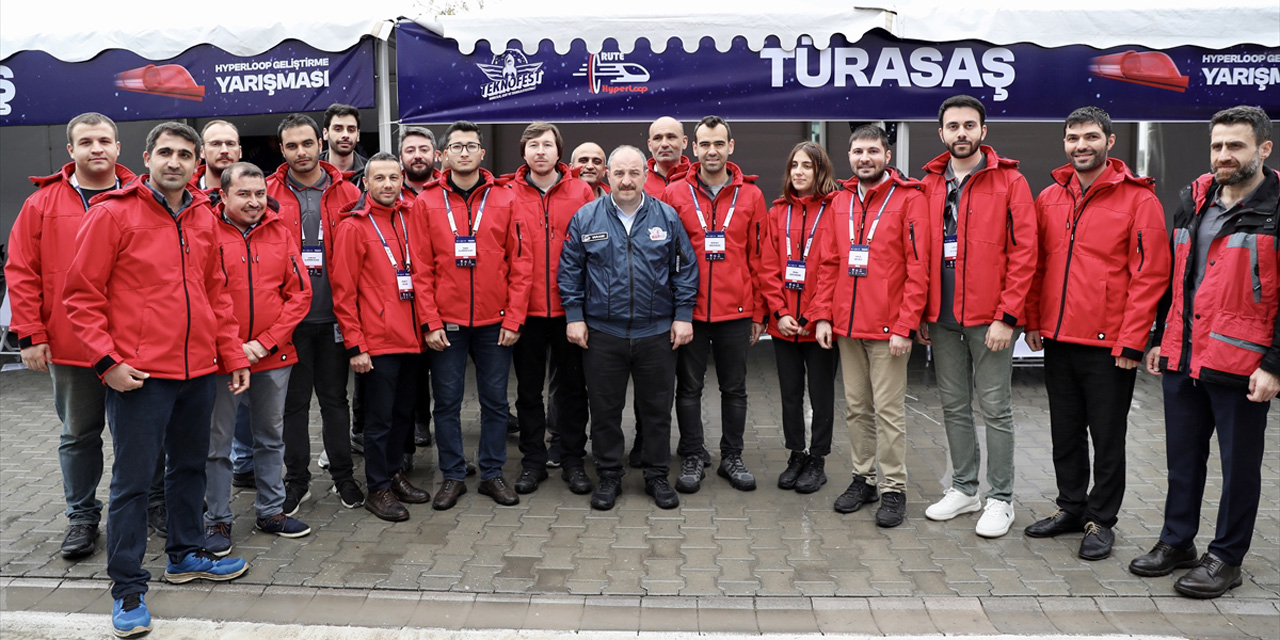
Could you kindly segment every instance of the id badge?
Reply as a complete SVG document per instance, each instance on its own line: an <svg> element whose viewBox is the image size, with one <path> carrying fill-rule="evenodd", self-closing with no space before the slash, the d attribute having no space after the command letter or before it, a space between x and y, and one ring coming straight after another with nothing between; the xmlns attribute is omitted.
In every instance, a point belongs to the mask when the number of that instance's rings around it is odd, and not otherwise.
<svg viewBox="0 0 1280 640"><path fill-rule="evenodd" d="M944 235L943 250L944 264L944 268L954 269L956 261L958 247L957 234Z"/></svg>
<svg viewBox="0 0 1280 640"><path fill-rule="evenodd" d="M477 245L475 236L457 236L455 239L455 264L459 267L476 267L477 254Z"/></svg>
<svg viewBox="0 0 1280 640"><path fill-rule="evenodd" d="M721 261L726 259L726 240L724 231L707 231L704 240L704 248L707 261Z"/></svg>
<svg viewBox="0 0 1280 640"><path fill-rule="evenodd" d="M853 276L864 277L868 275L869 271L869 245L865 244L853 244L850 248L849 256L848 260L849 264L849 275Z"/></svg>
<svg viewBox="0 0 1280 640"><path fill-rule="evenodd" d="M784 274L785 288L789 290L803 290L806 276L806 262L797 260L788 260L786 266Z"/></svg>
<svg viewBox="0 0 1280 640"><path fill-rule="evenodd" d="M414 300L414 290L411 275L409 269L396 269L396 276L397 284L400 300Z"/></svg>
<svg viewBox="0 0 1280 640"><path fill-rule="evenodd" d="M338 323L334 323L333 326L334 336L334 340L335 344L343 344L343 336L340 327Z"/></svg>
<svg viewBox="0 0 1280 640"><path fill-rule="evenodd" d="M302 248L302 256L303 262L310 276L319 276L323 275L323 266L324 262L323 249L321 245L304 245Z"/></svg>

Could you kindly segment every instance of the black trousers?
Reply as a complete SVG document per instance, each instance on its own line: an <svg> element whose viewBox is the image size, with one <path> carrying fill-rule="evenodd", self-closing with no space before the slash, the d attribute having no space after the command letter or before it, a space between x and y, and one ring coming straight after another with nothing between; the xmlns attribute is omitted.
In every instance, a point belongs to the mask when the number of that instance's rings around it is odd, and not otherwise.
<svg viewBox="0 0 1280 640"><path fill-rule="evenodd" d="M1215 536L1207 549L1229 565L1240 566L1250 547L1259 505L1266 422L1270 404L1247 400L1247 390L1194 380L1185 372L1165 372L1163 382L1167 441L1168 489L1161 540L1177 548L1184 548L1194 542L1199 527L1211 440L1216 430L1223 474L1222 494L1218 509Z"/></svg>
<svg viewBox="0 0 1280 640"><path fill-rule="evenodd" d="M329 472L334 482L352 478L353 470L349 435L350 419L347 391L349 363L342 341L335 341L335 323L300 323L292 335L299 359L292 370L286 395L283 422L285 484L309 484L311 477L309 467L311 455L308 424L310 405L313 389L319 402L322 421L322 439L330 461Z"/></svg>
<svg viewBox="0 0 1280 640"><path fill-rule="evenodd" d="M1049 402L1053 456L1058 491L1057 506L1068 513L1105 527L1115 526L1125 490L1127 416L1131 405L1137 370L1117 368L1109 348L1044 340L1044 362L1046 390ZM1092 490L1090 487L1090 438L1093 446Z"/></svg>
<svg viewBox="0 0 1280 640"><path fill-rule="evenodd" d="M808 448L810 454L816 456L828 456L831 450L834 416L835 378L839 360L837 350L823 348L815 342L796 342L775 337L771 341L774 347L782 407L784 443L788 451L806 451L806 435L803 404L806 378L813 414L811 427L812 435Z"/></svg>
<svg viewBox="0 0 1280 640"><path fill-rule="evenodd" d="M371 493L388 487L393 476L401 470L406 434L411 438L414 425L414 413L421 353L408 354L392 354L372 356L373 369L363 375L365 382L364 418L365 422L365 468L367 487Z"/></svg>
<svg viewBox="0 0 1280 640"><path fill-rule="evenodd" d="M430 428L432 407L431 402L431 388L429 363L427 355L423 353L419 357L418 389L415 404L415 416L416 424L425 428ZM351 431L354 435L364 433L364 375L357 373L354 377L353 391L351 404L352 414L352 424ZM414 434L410 433L406 440L404 453L411 455L416 452L416 446L414 442Z"/></svg>
<svg viewBox="0 0 1280 640"><path fill-rule="evenodd" d="M705 375L709 357L714 359L721 400L722 435L720 445L722 455L740 455L742 451L747 409L746 376L746 355L750 344L751 318L718 322L693 322L693 340L678 350L676 412L680 435L677 453L683 457L702 455L705 450L704 427L701 414Z"/></svg>
<svg viewBox="0 0 1280 640"><path fill-rule="evenodd" d="M565 317L547 318L529 316L526 320L520 339L514 346L512 356L517 382L516 412L520 429L520 447L523 468L543 470L548 459L546 436L549 430L559 433L562 451L561 462L566 467L582 467L585 454L588 402L582 361L583 349L567 341ZM542 391L550 369L549 408L544 407Z"/></svg>
<svg viewBox="0 0 1280 640"><path fill-rule="evenodd" d="M674 396L674 381L677 359L667 332L645 338L627 339L592 330L583 357L584 370L588 380L592 450L598 474L603 477L622 477L625 448L624 435L621 425L628 379L635 385L634 399L640 430L644 433L642 455L644 479L665 478L669 473L671 413Z"/></svg>

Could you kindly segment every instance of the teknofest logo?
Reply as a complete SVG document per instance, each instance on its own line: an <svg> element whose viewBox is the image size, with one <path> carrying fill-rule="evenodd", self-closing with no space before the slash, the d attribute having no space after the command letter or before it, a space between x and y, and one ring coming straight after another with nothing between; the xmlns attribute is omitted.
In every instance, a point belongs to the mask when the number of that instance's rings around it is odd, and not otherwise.
<svg viewBox="0 0 1280 640"><path fill-rule="evenodd" d="M489 100L494 100L532 91L538 87L543 79L542 63L538 62L531 63L519 49L508 49L494 56L489 64L475 63L490 81L481 86L481 95Z"/></svg>

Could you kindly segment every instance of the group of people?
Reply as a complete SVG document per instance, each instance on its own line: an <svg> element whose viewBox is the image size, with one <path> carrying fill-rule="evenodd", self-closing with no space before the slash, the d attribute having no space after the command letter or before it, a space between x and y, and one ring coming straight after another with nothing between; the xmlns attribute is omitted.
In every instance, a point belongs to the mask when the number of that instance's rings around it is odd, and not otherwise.
<svg viewBox="0 0 1280 640"><path fill-rule="evenodd" d="M1130 571L1152 577L1191 567L1174 585L1187 596L1216 597L1237 585L1256 519L1266 413L1280 386L1279 176L1261 163L1272 150L1270 119L1257 107L1226 108L1210 121L1211 170L1185 190L1170 236L1151 181L1108 155L1116 140L1108 114L1096 107L1077 108L1064 122L1065 164L1034 199L1017 163L988 146L984 104L961 94L940 105L938 134L946 149L915 180L893 167L889 136L877 125L858 126L849 137L850 178L841 182L824 147L801 141L787 155L782 196L770 203L732 158L735 142L728 122L709 115L695 125L691 150L682 122L665 116L649 126L648 150L583 143L567 157L556 125L533 122L520 137L523 166L502 176L481 167L487 149L479 126L460 120L439 141L429 128L404 127L397 154L358 155L359 110L334 104L320 125L304 114L287 115L276 130L285 163L269 174L242 159L238 130L229 122L159 124L147 136L142 176L123 168L115 123L99 113L83 113L66 126L71 163L36 183L11 232L6 277L24 365L51 374L62 435L58 450L70 524L60 550L70 560L93 553L101 519L102 429L109 424L115 445L106 542L115 634L128 638L150 630L144 557L148 526L166 537L167 581L234 580L248 568L232 551L231 486L253 485L256 529L291 538L311 532L295 515L310 495L308 415L313 392L321 409L324 464L339 502L393 522L410 518L406 504L455 507L478 467L478 493L506 506L535 491L557 465L568 488L602 511L614 508L626 465L643 469L645 492L664 510L699 489L714 460L705 442L702 403L708 363L714 364L721 400L718 474L735 490L753 491L758 483L744 460L747 351L767 331L775 353L788 462L776 486L812 495L828 481L837 368L842 374L853 479L833 505L842 514L878 502L876 525L895 528L906 518L906 371L913 343L931 347L953 471L951 485L924 515L940 522L978 511L977 536L1003 537L1013 525L1012 343L1021 337L1043 354L1058 495L1056 513L1025 528L1031 538L1081 533L1080 558L1108 558L1124 490L1126 420L1139 367L1164 378L1169 488L1161 539ZM1225 482L1216 536L1202 557L1195 547L1211 437L1218 433ZM468 357L475 365L481 420L474 468L464 452L461 413ZM416 444L437 447L442 483L433 494L407 479ZM508 372L515 369L519 477L505 479ZM974 397L985 428L987 489L981 496L979 436L972 408ZM630 382L636 427L629 454L621 424ZM353 447L364 454L365 488L353 478ZM673 404L680 469L669 469ZM233 467L235 456L252 460L252 473ZM596 479L585 472L589 446Z"/></svg>

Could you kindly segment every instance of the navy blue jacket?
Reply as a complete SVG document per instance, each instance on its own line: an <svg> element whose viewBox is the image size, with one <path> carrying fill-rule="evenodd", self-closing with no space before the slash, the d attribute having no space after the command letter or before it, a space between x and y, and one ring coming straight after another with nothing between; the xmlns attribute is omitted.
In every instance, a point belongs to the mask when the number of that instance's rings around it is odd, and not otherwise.
<svg viewBox="0 0 1280 640"><path fill-rule="evenodd" d="M628 236L618 216L619 212L611 197L599 198L582 207L571 220L561 254L557 282L567 322L585 321L591 329L624 338L644 338L669 331L673 320L691 322L698 289L698 270L693 249L676 210L655 198L645 196Z"/></svg>

